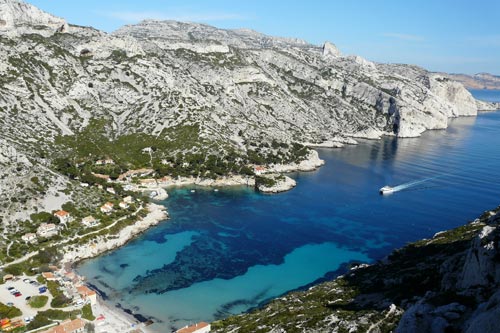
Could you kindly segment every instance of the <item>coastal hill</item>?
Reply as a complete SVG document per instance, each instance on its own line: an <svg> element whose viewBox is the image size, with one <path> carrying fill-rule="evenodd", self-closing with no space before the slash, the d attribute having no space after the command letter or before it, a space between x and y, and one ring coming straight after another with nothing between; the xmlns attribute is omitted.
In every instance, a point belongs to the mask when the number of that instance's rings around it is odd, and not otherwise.
<svg viewBox="0 0 500 333"><path fill-rule="evenodd" d="M147 197L157 190L148 189L146 185L176 179L189 179L209 184L228 176L240 177L247 184L274 189L287 180L278 173L296 170L310 170L322 164L312 147L340 147L345 144L355 144L357 138L377 139L383 136L415 137L427 130L446 128L450 117L473 116L480 110L494 110L493 105L475 100L462 84L442 74L434 73L413 65L375 63L354 55L346 55L329 41L318 47L302 40L269 36L247 29L225 30L201 24L150 20L124 27L110 34L88 27L76 26L22 1L0 0L0 221L4 237L0 241L0 262L15 275L33 271L62 257L72 264L83 257L91 257L120 245L167 216L156 206L147 204ZM483 303L482 311L498 310L493 297L488 305L488 284L498 282L496 251L498 244L495 221L484 218L479 222L437 238L405 249L389 257L388 262L358 269L333 282L313 288L306 293L287 296L252 314L219 324L220 330L249 327L279 331L285 318L302 329L328 327L347 318L328 311L340 311L352 316L350 323L378 320L393 328L406 308L402 323L411 322L413 302L434 306L431 319L458 327L459 322ZM427 254L429 258L420 265L430 270L438 280L426 280L415 273L416 262ZM319 309L314 321L303 320L298 310L308 310L301 304L311 304L310 309ZM475 268L464 271L468 278L445 274L444 267L455 273L462 262ZM488 253L487 261L474 262L475 252ZM273 179L261 179L260 172L274 171ZM431 303L432 292L441 297L451 297ZM400 273L401 280L393 280L392 270ZM466 251L471 241L474 247L471 255ZM469 294L477 287L486 293ZM148 222L147 216L156 213L156 217ZM471 281L465 286L456 281ZM452 304L444 310L438 306ZM409 273L400 272L406 266Z"/></svg>
<svg viewBox="0 0 500 333"><path fill-rule="evenodd" d="M458 74L448 74L449 78L458 82L462 83L466 88L471 89L487 89L500 90L500 76L487 73L479 73L474 75Z"/></svg>
<svg viewBox="0 0 500 333"><path fill-rule="evenodd" d="M334 147L356 143L355 138L378 138L384 135L417 136L426 130L446 128L449 117L476 115L478 109L490 109L494 106L476 101L462 85L443 76L412 65L395 65L375 63L354 55L345 55L330 42L317 46L302 40L268 36L248 29L224 30L202 24L150 20L124 27L110 34L92 28L72 25L25 2L14 0L0 0L0 174L1 200L0 217L4 224L26 219L31 213L56 209L66 200L74 200L78 187L68 191L68 180L96 181L92 175L105 173L113 179L125 171L140 168L152 168L157 176L191 176L211 179L230 174L253 175L252 165L264 165L297 163L312 156L309 147L318 146ZM113 159L114 165L96 166L97 160Z"/></svg>

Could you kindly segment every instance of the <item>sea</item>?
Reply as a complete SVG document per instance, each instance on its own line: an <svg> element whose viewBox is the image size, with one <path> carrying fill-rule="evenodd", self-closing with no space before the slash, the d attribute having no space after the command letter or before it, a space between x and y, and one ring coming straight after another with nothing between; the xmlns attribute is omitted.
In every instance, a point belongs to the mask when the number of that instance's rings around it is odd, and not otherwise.
<svg viewBox="0 0 500 333"><path fill-rule="evenodd" d="M487 112L477 116L452 119L447 129L428 131L419 138L400 138L388 137L381 140L359 140L359 144L339 149L319 149L320 156L327 163L317 171L290 174L297 182L297 187L290 191L274 195L261 194L247 187L205 188L195 186L168 189L169 198L163 202L171 217L121 248L97 258L85 261L77 270L88 278L89 283L101 291L109 303L153 320L152 330L167 332L191 323L216 320L247 311L289 291L306 288L314 284L340 275L354 263L364 262L371 263L382 259L395 249L413 241L432 237L436 232L459 226L473 220L483 212L500 205L500 112ZM471 91L477 98L500 102L500 91ZM379 195L379 189L387 184L398 189L392 195Z"/></svg>

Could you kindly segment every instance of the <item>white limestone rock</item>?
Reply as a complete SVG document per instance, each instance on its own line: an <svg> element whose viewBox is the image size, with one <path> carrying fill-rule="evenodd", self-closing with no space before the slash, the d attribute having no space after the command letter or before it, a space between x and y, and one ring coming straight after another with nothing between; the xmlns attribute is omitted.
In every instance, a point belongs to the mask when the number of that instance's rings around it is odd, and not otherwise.
<svg viewBox="0 0 500 333"><path fill-rule="evenodd" d="M257 187L260 192L267 193L277 193L284 192L290 190L296 186L296 181L291 178L287 176L277 175L267 175L264 177L268 178L273 179L277 182L272 186L268 186L261 184Z"/></svg>
<svg viewBox="0 0 500 333"><path fill-rule="evenodd" d="M68 26L65 20L47 13L30 4L17 0L0 0L0 33L7 33L10 35L14 35L21 33L37 32L43 34L52 34L59 30L62 32L68 32Z"/></svg>
<svg viewBox="0 0 500 333"><path fill-rule="evenodd" d="M323 48L323 56L326 57L337 57L341 56L341 52L340 51L336 46L336 45L328 41L324 43Z"/></svg>

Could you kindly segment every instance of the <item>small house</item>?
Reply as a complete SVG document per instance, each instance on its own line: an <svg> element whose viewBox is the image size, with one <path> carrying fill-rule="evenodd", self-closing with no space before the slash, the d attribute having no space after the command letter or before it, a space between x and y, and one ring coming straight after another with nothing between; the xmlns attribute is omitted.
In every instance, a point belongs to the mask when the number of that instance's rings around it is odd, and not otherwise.
<svg viewBox="0 0 500 333"><path fill-rule="evenodd" d="M80 295L82 299L90 301L90 304L93 305L97 303L97 297L96 292L84 285L77 287L77 290Z"/></svg>
<svg viewBox="0 0 500 333"><path fill-rule="evenodd" d="M38 227L37 231L37 235L39 236L48 237L52 236L56 234L58 230L56 225L52 223L43 223Z"/></svg>
<svg viewBox="0 0 500 333"><path fill-rule="evenodd" d="M98 221L92 216L88 216L84 218L83 218L81 222L84 226L89 227L93 227L97 225L98 223Z"/></svg>
<svg viewBox="0 0 500 333"><path fill-rule="evenodd" d="M58 218L60 222L60 223L65 224L70 221L70 219L71 217L69 212L63 210L59 210L54 213L54 216Z"/></svg>
<svg viewBox="0 0 500 333"><path fill-rule="evenodd" d="M57 279L53 273L51 272L42 272L42 276L45 280L50 281L56 281Z"/></svg>
<svg viewBox="0 0 500 333"><path fill-rule="evenodd" d="M209 333L211 329L211 325L208 323L204 322L200 322L190 326L187 326L176 331L176 333Z"/></svg>
<svg viewBox="0 0 500 333"><path fill-rule="evenodd" d="M127 203L129 204L133 202L134 200L132 196L127 196L123 198L123 202Z"/></svg>
<svg viewBox="0 0 500 333"><path fill-rule="evenodd" d="M113 210L114 204L110 202L106 202L105 204L100 207L101 212L105 214L110 214Z"/></svg>
<svg viewBox="0 0 500 333"><path fill-rule="evenodd" d="M255 175L263 175L261 174L265 173L266 169L264 166L257 165L255 166L254 167L254 171Z"/></svg>
<svg viewBox="0 0 500 333"><path fill-rule="evenodd" d="M123 201L122 200L119 204L119 206L121 209L125 209L129 208L129 204Z"/></svg>
<svg viewBox="0 0 500 333"><path fill-rule="evenodd" d="M24 242L29 243L31 243L36 242L37 238L36 234L34 233L26 233L28 234L24 234L21 238Z"/></svg>

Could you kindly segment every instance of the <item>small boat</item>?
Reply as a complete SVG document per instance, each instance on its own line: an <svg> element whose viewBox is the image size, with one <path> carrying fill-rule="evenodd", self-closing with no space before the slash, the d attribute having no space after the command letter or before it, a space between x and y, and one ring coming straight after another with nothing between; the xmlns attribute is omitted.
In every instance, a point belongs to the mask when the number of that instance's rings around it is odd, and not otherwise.
<svg viewBox="0 0 500 333"><path fill-rule="evenodd" d="M194 188L192 191L191 189L191 193L195 193L195 192Z"/></svg>
<svg viewBox="0 0 500 333"><path fill-rule="evenodd" d="M394 192L394 188L393 188L389 186L386 186L382 187L379 191L379 192L381 195L390 194Z"/></svg>

